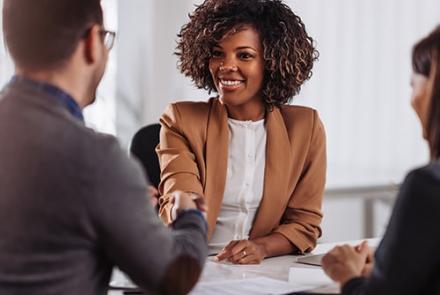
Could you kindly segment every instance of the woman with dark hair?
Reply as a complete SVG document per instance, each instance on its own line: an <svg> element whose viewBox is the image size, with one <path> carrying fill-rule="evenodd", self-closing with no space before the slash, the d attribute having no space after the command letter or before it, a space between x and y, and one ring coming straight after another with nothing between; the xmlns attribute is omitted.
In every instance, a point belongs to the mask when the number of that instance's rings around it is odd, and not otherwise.
<svg viewBox="0 0 440 295"><path fill-rule="evenodd" d="M376 253L374 262L366 241L356 248L347 245L336 247L323 258L323 267L327 274L342 286L342 294L404 295L409 294L440 294L440 236L435 231L436 225L439 221L440 203L440 52L440 26L429 35L415 45L412 56L413 72L411 82L412 90L412 105L420 120L423 130L423 136L428 142L431 154L431 160L428 165L410 172L407 176L401 187L391 219L383 239Z"/></svg>
<svg viewBox="0 0 440 295"><path fill-rule="evenodd" d="M211 254L217 254L218 259L242 264L259 263L266 257L311 251L315 247L317 238L321 235L320 223L322 218L321 207L326 171L326 154L324 129L316 111L310 108L286 105L298 93L303 83L311 77L313 64L318 55L301 19L286 5L280 0L207 0L190 15L190 21L181 28L177 48L181 72L192 79L196 86L218 94L207 102L182 102L171 104L161 118L161 138L157 150L161 164L160 203L160 214L167 223L173 221L173 192L180 191L204 199L208 207L209 245Z"/></svg>

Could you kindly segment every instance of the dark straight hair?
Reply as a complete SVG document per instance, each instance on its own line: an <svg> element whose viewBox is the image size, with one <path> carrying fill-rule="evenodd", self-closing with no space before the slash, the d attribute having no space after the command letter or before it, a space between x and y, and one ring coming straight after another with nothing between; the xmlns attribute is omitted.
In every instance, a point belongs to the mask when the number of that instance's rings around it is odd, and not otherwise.
<svg viewBox="0 0 440 295"><path fill-rule="evenodd" d="M3 9L3 29L6 46L10 53L16 65L25 69L30 69L34 70L54 68L61 66L67 60L71 57L80 39L84 37L90 27L95 24L103 25L103 15L100 0L4 0Z"/></svg>
<svg viewBox="0 0 440 295"><path fill-rule="evenodd" d="M436 160L440 159L440 26L438 26L432 33L417 43L413 49L412 59L413 71L428 78L428 92L430 96L429 105L428 122L426 127L428 144L430 148L431 158L432 160Z"/></svg>
<svg viewBox="0 0 440 295"><path fill-rule="evenodd" d="M439 43L433 51L432 53L433 59L430 76L429 80L431 88L431 93L430 108L428 124L428 141L430 146L431 156L432 159L440 159L440 33L438 39Z"/></svg>

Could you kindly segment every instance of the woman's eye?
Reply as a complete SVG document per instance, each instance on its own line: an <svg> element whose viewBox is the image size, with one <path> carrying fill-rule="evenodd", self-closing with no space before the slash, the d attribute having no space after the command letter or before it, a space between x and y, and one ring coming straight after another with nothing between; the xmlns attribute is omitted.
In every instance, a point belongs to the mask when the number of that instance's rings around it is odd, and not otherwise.
<svg viewBox="0 0 440 295"><path fill-rule="evenodd" d="M254 56L252 54L244 52L245 53L239 53L239 58L241 59L248 60L246 59L250 59Z"/></svg>
<svg viewBox="0 0 440 295"><path fill-rule="evenodd" d="M212 50L211 57L216 58L220 57L222 56L222 52L217 50L214 50L213 52Z"/></svg>

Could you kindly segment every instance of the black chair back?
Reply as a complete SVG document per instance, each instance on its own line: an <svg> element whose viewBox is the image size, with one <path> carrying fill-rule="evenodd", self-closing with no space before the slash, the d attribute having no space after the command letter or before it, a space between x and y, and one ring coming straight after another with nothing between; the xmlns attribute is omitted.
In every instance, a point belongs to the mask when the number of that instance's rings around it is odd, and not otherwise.
<svg viewBox="0 0 440 295"><path fill-rule="evenodd" d="M160 168L158 158L155 149L159 142L160 136L160 129L161 127L159 123L155 124L148 125L140 129L134 136L131 143L130 150L131 154L138 159L141 163L144 169L145 173L148 178L149 182L157 188L159 184L160 180Z"/></svg>

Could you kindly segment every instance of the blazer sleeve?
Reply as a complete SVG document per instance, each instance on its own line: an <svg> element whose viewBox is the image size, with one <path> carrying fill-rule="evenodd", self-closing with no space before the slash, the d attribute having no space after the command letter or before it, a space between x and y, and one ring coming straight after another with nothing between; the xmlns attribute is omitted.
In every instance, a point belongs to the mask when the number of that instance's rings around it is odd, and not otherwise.
<svg viewBox="0 0 440 295"><path fill-rule="evenodd" d="M316 246L317 239L321 236L321 230L320 225L323 215L321 209L326 177L326 140L324 127L316 111L313 111L313 124L308 151L301 175L290 197L285 211L281 220L281 225L274 231L286 237L290 242L296 246L300 253L309 252Z"/></svg>
<svg viewBox="0 0 440 295"><path fill-rule="evenodd" d="M170 104L160 119L161 127L160 138L160 142L156 150L158 155L161 169L161 181L159 185L160 203L159 215L165 223L171 223L171 193L177 190L188 192L193 192L203 196L203 188L201 183L199 170L196 162L196 158L190 146L190 143L182 128L183 124L181 115L176 104Z"/></svg>

